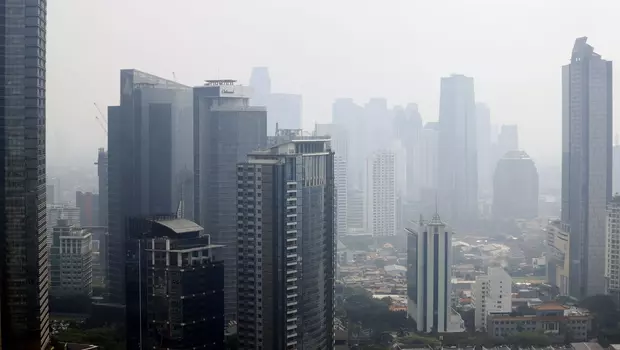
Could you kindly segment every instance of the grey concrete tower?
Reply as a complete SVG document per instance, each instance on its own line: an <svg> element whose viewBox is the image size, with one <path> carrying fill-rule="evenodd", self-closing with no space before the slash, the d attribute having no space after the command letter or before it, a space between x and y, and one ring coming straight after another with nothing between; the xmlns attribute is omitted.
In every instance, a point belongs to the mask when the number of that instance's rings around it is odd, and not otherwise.
<svg viewBox="0 0 620 350"><path fill-rule="evenodd" d="M562 195L561 220L570 227L570 260L569 293L579 299L589 295L603 294L605 290L606 208L612 197L612 62L604 60L587 42L587 37L577 38L572 51L571 63L562 68Z"/></svg>
<svg viewBox="0 0 620 350"><path fill-rule="evenodd" d="M237 163L245 161L248 153L265 146L267 142L266 120L267 116L265 107L249 106L249 87L237 85L234 80L211 80L203 86L194 88L194 168L195 184L194 193L196 220L211 237L213 243L224 247L215 253L218 260L224 260L225 276L225 308L227 321L236 321L237 221Z"/></svg>

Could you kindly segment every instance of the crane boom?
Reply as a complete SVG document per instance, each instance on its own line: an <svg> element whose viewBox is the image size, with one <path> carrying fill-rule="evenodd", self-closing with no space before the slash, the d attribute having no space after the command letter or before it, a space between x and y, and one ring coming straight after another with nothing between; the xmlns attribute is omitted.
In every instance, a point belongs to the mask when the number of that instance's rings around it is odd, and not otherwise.
<svg viewBox="0 0 620 350"><path fill-rule="evenodd" d="M96 102L93 102L93 103L97 110L100 116L104 123L105 122L107 125L107 120L104 115L102 111L99 107Z"/></svg>
<svg viewBox="0 0 620 350"><path fill-rule="evenodd" d="M106 134L107 136L108 132L108 131L105 125L102 121L101 118L99 118L96 114L95 117L98 123L103 130Z"/></svg>

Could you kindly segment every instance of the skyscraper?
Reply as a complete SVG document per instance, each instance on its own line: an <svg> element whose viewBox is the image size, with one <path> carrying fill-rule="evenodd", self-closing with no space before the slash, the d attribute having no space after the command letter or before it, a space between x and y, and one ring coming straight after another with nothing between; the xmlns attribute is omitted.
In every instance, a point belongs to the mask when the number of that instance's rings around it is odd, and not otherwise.
<svg viewBox="0 0 620 350"><path fill-rule="evenodd" d="M245 161L248 153L265 146L267 142L266 129L266 108L249 106L249 92L246 86L236 85L234 80L208 80L204 86L194 88L194 138L195 210L197 220L211 236L213 243L226 246L215 253L218 259L224 259L225 269L225 295L227 321L236 320L236 315L237 225L237 163Z"/></svg>
<svg viewBox="0 0 620 350"><path fill-rule="evenodd" d="M418 166L416 156L417 150L420 146L420 135L422 128L422 120L417 104L411 103L404 108L398 106L394 108L394 122L395 134L402 144L405 150L406 161L404 165L405 169L404 174L406 181L406 193L400 194L408 200L419 200L419 195L421 183L420 175L417 170Z"/></svg>
<svg viewBox="0 0 620 350"><path fill-rule="evenodd" d="M274 135L276 128L276 124L279 129L302 129L302 95L283 93L272 93L269 97L267 105L267 117L268 121L267 130L269 135Z"/></svg>
<svg viewBox="0 0 620 350"><path fill-rule="evenodd" d="M348 174L347 170L348 164L348 134L346 130L343 126L335 124L316 124L315 129L316 136L329 136L331 139L331 148L334 152L334 172L336 196L336 231L337 235L343 235L347 234L348 228Z"/></svg>
<svg viewBox="0 0 620 350"><path fill-rule="evenodd" d="M91 192L76 191L76 207L79 208L80 218L80 225L85 226L99 226L99 205L100 201L99 199L99 195Z"/></svg>
<svg viewBox="0 0 620 350"><path fill-rule="evenodd" d="M366 141L366 127L363 108L355 103L351 98L342 98L334 101L332 108L332 120L334 124L344 127L349 137L348 166L348 186L352 189L362 189L366 163L367 142Z"/></svg>
<svg viewBox="0 0 620 350"><path fill-rule="evenodd" d="M570 227L570 295L578 298L605 293L605 257L606 207L612 195L612 62L602 59L587 42L587 37L577 38L572 51L571 63L562 67L563 96L562 195L561 220Z"/></svg>
<svg viewBox="0 0 620 350"><path fill-rule="evenodd" d="M491 143L491 132L490 111L488 106L483 103L477 103L476 106L477 140L478 172L478 177L479 191L482 193L489 193L492 188L492 176L495 164L492 164Z"/></svg>
<svg viewBox="0 0 620 350"><path fill-rule="evenodd" d="M366 189L366 199L365 203L367 228L374 236L391 236L396 234L396 225L397 221L396 214L397 195L396 190L396 156L392 150L381 150L376 152L369 157L367 162Z"/></svg>
<svg viewBox="0 0 620 350"><path fill-rule="evenodd" d="M438 214L435 214L429 223L420 218L418 230L406 228L408 233L407 244L408 261L407 274L407 285L408 301L407 314L416 321L417 331L427 333L436 332L440 333L451 332L459 332L464 331L462 318L451 308L452 278L451 270L452 264L452 233L441 220Z"/></svg>
<svg viewBox="0 0 620 350"><path fill-rule="evenodd" d="M608 205L607 216L606 244L605 263L606 293L612 296L617 304L620 300L620 196L614 195L611 201Z"/></svg>
<svg viewBox="0 0 620 350"><path fill-rule="evenodd" d="M191 221L170 216L157 216L146 218L130 218L126 223L128 257L126 268L126 349L224 349L225 324L224 317L224 274L222 262L214 259L212 250L219 248L210 244L209 235L203 233L203 228Z"/></svg>
<svg viewBox="0 0 620 350"><path fill-rule="evenodd" d="M441 79L440 113L439 118L439 158L438 171L439 175L438 190L440 211L445 212L449 222L457 224L477 219L478 215L477 205L478 193L478 183L477 148L474 85L474 79L461 75L453 75Z"/></svg>
<svg viewBox="0 0 620 350"><path fill-rule="evenodd" d="M267 106L271 92L271 81L268 67L254 67L252 70L249 85L252 89L251 104L255 106Z"/></svg>
<svg viewBox="0 0 620 350"><path fill-rule="evenodd" d="M329 140L319 137L312 139L294 139L265 151L251 153L246 161L237 166L237 228L239 244L238 249L238 331L240 347L244 349L332 349L334 345L334 277L335 273L334 168L334 154L329 148Z"/></svg>
<svg viewBox="0 0 620 350"><path fill-rule="evenodd" d="M509 151L500 159L495 170L494 177L493 202L493 216L497 219L506 219L510 220L523 219L535 219L538 215L539 178L537 169L535 164L528 154L523 151Z"/></svg>
<svg viewBox="0 0 620 350"><path fill-rule="evenodd" d="M620 145L617 141L613 148L612 155L613 159L612 164L613 169L612 170L612 188L614 194L620 192Z"/></svg>
<svg viewBox="0 0 620 350"><path fill-rule="evenodd" d="M120 106L108 107L108 156L109 242L108 277L110 297L113 302L124 303L125 290L124 286L125 246L126 236L124 231L126 218L177 212L178 206L191 207L193 190L180 191L183 180L181 174L185 171L193 168L192 91L190 87L133 69L120 71Z"/></svg>
<svg viewBox="0 0 620 350"><path fill-rule="evenodd" d="M2 0L0 4L1 43L0 68L2 85L0 104L2 111L0 118L3 126L0 147L0 182L4 186L0 200L0 297L0 348L32 350L46 348L50 339L49 309L48 304L49 275L48 264L49 255L46 240L46 195L45 108L46 0L24 0L10 1Z"/></svg>
<svg viewBox="0 0 620 350"><path fill-rule="evenodd" d="M518 125L501 125L500 133L498 134L498 138L497 142L494 146L493 153L493 170L497 166L497 162L504 157L507 152L519 150L518 133Z"/></svg>
<svg viewBox="0 0 620 350"><path fill-rule="evenodd" d="M97 166L98 181L99 201L99 216L98 221L100 226L108 227L108 152L103 149L104 148L99 148L97 162L95 163Z"/></svg>

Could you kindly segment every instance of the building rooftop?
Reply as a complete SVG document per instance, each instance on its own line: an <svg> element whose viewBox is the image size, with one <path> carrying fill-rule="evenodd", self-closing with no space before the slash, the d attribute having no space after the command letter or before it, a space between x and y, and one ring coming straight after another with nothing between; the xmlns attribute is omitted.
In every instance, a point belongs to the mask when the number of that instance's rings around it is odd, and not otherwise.
<svg viewBox="0 0 620 350"><path fill-rule="evenodd" d="M197 224L189 220L185 219L167 219L163 220L155 220L156 223L168 228L174 232L180 234L190 232L202 231L204 229Z"/></svg>
<svg viewBox="0 0 620 350"><path fill-rule="evenodd" d="M533 307L535 310L540 311L561 311L569 309L569 307L560 304L556 302L547 302Z"/></svg>

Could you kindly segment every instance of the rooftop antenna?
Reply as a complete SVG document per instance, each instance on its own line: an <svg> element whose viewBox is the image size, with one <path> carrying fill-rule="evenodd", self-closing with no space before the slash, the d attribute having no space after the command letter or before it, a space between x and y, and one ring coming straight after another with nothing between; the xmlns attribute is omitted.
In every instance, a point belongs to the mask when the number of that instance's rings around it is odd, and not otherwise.
<svg viewBox="0 0 620 350"><path fill-rule="evenodd" d="M435 214L438 214L438 199L437 190L435 190Z"/></svg>

